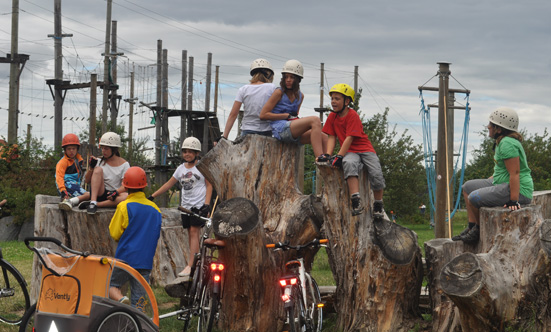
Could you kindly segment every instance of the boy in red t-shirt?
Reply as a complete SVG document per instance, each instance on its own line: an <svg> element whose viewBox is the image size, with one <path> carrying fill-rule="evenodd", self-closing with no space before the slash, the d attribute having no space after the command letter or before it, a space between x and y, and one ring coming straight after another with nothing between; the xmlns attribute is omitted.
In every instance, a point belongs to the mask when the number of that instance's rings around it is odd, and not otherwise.
<svg viewBox="0 0 551 332"><path fill-rule="evenodd" d="M385 187L385 182L379 160L373 147L367 135L363 130L363 125L357 112L348 106L354 99L354 91L348 84L335 84L330 91L332 112L328 117L323 128L323 132L329 135L325 157L332 153L335 147L337 137L340 144L340 150L336 156L331 157L330 162L333 167L342 167L351 197L352 215L360 215L363 211L359 189L359 183L358 176L363 164L367 167L369 179L375 200L373 206L373 218L378 219L384 218L383 197L383 191Z"/></svg>

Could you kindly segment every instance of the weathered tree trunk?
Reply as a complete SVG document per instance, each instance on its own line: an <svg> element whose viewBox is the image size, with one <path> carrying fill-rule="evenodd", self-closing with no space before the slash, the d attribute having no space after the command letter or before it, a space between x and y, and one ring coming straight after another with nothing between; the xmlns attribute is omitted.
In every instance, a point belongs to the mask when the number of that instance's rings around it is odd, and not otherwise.
<svg viewBox="0 0 551 332"><path fill-rule="evenodd" d="M239 226L223 229L214 221L216 236L224 239L227 245L220 253L228 266L222 302L223 314L220 318L220 330L225 331L280 331L284 321L284 317L279 300L279 291L277 280L282 272L286 260L295 253L289 252L272 252L265 248L265 244L280 241L289 241L293 244L308 242L318 235L318 227L322 219L316 214L312 197L299 193L296 180L297 170L296 166L299 150L295 145L283 144L272 138L267 138L255 135L250 135L237 145L224 139L200 161L198 168L213 185L221 202L236 197L246 198L254 203L258 208L261 225L249 233L242 233Z"/></svg>
<svg viewBox="0 0 551 332"><path fill-rule="evenodd" d="M323 228L325 234L330 240L329 258L337 286L335 307L338 315L338 329L344 331L408 331L419 316L418 304L423 273L421 252L417 244L417 237L415 233L388 220L374 222L371 216L372 196L365 169L359 174L360 192L365 209L363 213L355 217L351 215L350 198L342 171L326 166L320 166L320 173L325 184L322 197L324 221Z"/></svg>
<svg viewBox="0 0 551 332"><path fill-rule="evenodd" d="M435 262L432 269L433 300L442 291L449 298L439 303L446 303L445 308L450 308L448 299L453 302L459 315L462 331L503 331L507 329L545 331L551 330L551 317L548 305L551 295L549 257L551 250L551 220L543 220L541 206L533 205L511 213L505 208L480 208L481 231L480 240L477 245L465 245L459 241L454 243L444 238L427 242L427 261ZM440 307L434 306L433 322L442 322L450 319L451 315ZM445 331L444 324L435 325L434 331Z"/></svg>
<svg viewBox="0 0 551 332"><path fill-rule="evenodd" d="M248 247L239 244L246 240L241 235L237 238L229 232L225 238L228 247L224 249L224 256L232 265L227 272L225 293L223 301L224 314L220 327L224 331L278 331L284 320L277 283L285 261L295 253L268 252L263 244L278 241L288 241L292 244L304 243L319 235L320 226L325 222L325 234L329 239L329 254L331 266L337 282L337 309L340 329L344 331L408 331L408 318L415 316L422 274L421 256L414 233L395 224L383 222L378 225L376 233L367 211L361 216L354 218L350 215L348 195L342 173L323 166L322 175L326 183L321 208L319 200L313 197L302 195L297 188L297 173L296 168L299 149L295 145L282 143L272 138L250 135L237 144L223 140L201 160L198 167L214 186L222 201L234 197L243 197L249 199L257 205L263 227L261 235L255 234L259 239L246 239ZM371 202L367 185L363 185L362 190L365 205ZM363 175L361 183L367 183Z"/></svg>
<svg viewBox="0 0 551 332"><path fill-rule="evenodd" d="M99 208L96 214L92 216L87 214L85 210L80 211L76 208L69 212L60 211L58 207L59 197L37 195L35 206L35 236L48 237L53 237L59 240L70 248L81 251L87 251L94 254L114 256L117 244L109 235L109 224L116 209ZM162 286L173 281L177 275L186 265L189 252L188 237L181 225L180 213L175 209L161 209L163 220L160 238L157 247L151 278L151 284ZM34 299L38 294L38 288L41 272L36 256L33 265L32 292ZM49 243L38 243L40 247L49 246ZM58 249L55 245L51 245L52 248Z"/></svg>

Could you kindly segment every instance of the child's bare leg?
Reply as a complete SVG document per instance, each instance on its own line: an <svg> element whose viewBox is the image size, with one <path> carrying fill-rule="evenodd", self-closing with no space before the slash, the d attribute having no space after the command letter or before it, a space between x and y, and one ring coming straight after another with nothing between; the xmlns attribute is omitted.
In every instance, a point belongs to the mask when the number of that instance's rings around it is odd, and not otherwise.
<svg viewBox="0 0 551 332"><path fill-rule="evenodd" d="M94 171L94 172L91 179L91 193L90 197L91 201L95 201L97 200L97 196L103 194L105 190L103 171L102 167L97 167Z"/></svg>
<svg viewBox="0 0 551 332"><path fill-rule="evenodd" d="M292 121L290 127L292 136L296 138L301 136L301 143L306 144L311 144L314 151L314 154L316 157L324 153L321 127L321 123L318 117L312 116L308 117L302 118Z"/></svg>
<svg viewBox="0 0 551 332"><path fill-rule="evenodd" d="M115 301L119 301L123 296L120 289L116 287L110 287L109 290L109 298L115 300Z"/></svg>
<svg viewBox="0 0 551 332"><path fill-rule="evenodd" d="M354 193L359 193L359 181L357 176L351 176L346 179L348 186L349 191L349 195L356 194Z"/></svg>

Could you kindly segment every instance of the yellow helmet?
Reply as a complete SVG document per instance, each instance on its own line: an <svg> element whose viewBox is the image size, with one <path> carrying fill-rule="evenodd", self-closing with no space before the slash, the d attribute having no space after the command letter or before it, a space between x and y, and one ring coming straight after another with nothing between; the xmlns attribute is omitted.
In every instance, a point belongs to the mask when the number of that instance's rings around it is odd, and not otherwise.
<svg viewBox="0 0 551 332"><path fill-rule="evenodd" d="M343 94L343 95L351 98L352 102L354 101L355 93L355 92L349 85L341 83L337 84L336 84L329 90L329 95L331 95L331 93L336 92Z"/></svg>

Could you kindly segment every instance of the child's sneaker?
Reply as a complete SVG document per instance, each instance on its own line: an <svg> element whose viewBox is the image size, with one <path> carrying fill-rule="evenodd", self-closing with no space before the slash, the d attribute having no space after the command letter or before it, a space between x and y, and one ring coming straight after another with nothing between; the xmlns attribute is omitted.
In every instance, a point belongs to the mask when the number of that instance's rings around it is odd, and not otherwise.
<svg viewBox="0 0 551 332"><path fill-rule="evenodd" d="M83 201L78 205L78 209L81 210L86 210L90 204L90 201Z"/></svg>
<svg viewBox="0 0 551 332"><path fill-rule="evenodd" d="M351 197L352 213L353 217L362 213L364 208L363 207L361 203L361 199L359 195L354 195Z"/></svg>
<svg viewBox="0 0 551 332"><path fill-rule="evenodd" d="M373 204L373 216L375 220L380 220L384 219L385 214L383 206L383 201L381 200L375 200Z"/></svg>
<svg viewBox="0 0 551 332"><path fill-rule="evenodd" d="M94 215L96 213L97 209L97 208L96 204L94 204L90 203L87 208L87 213L91 215Z"/></svg>
<svg viewBox="0 0 551 332"><path fill-rule="evenodd" d="M63 201L58 204L59 209L62 210L67 211L71 211L73 207L72 203L68 199L64 199Z"/></svg>
<svg viewBox="0 0 551 332"><path fill-rule="evenodd" d="M124 296L118 301L123 304L130 305L131 303L128 297Z"/></svg>

